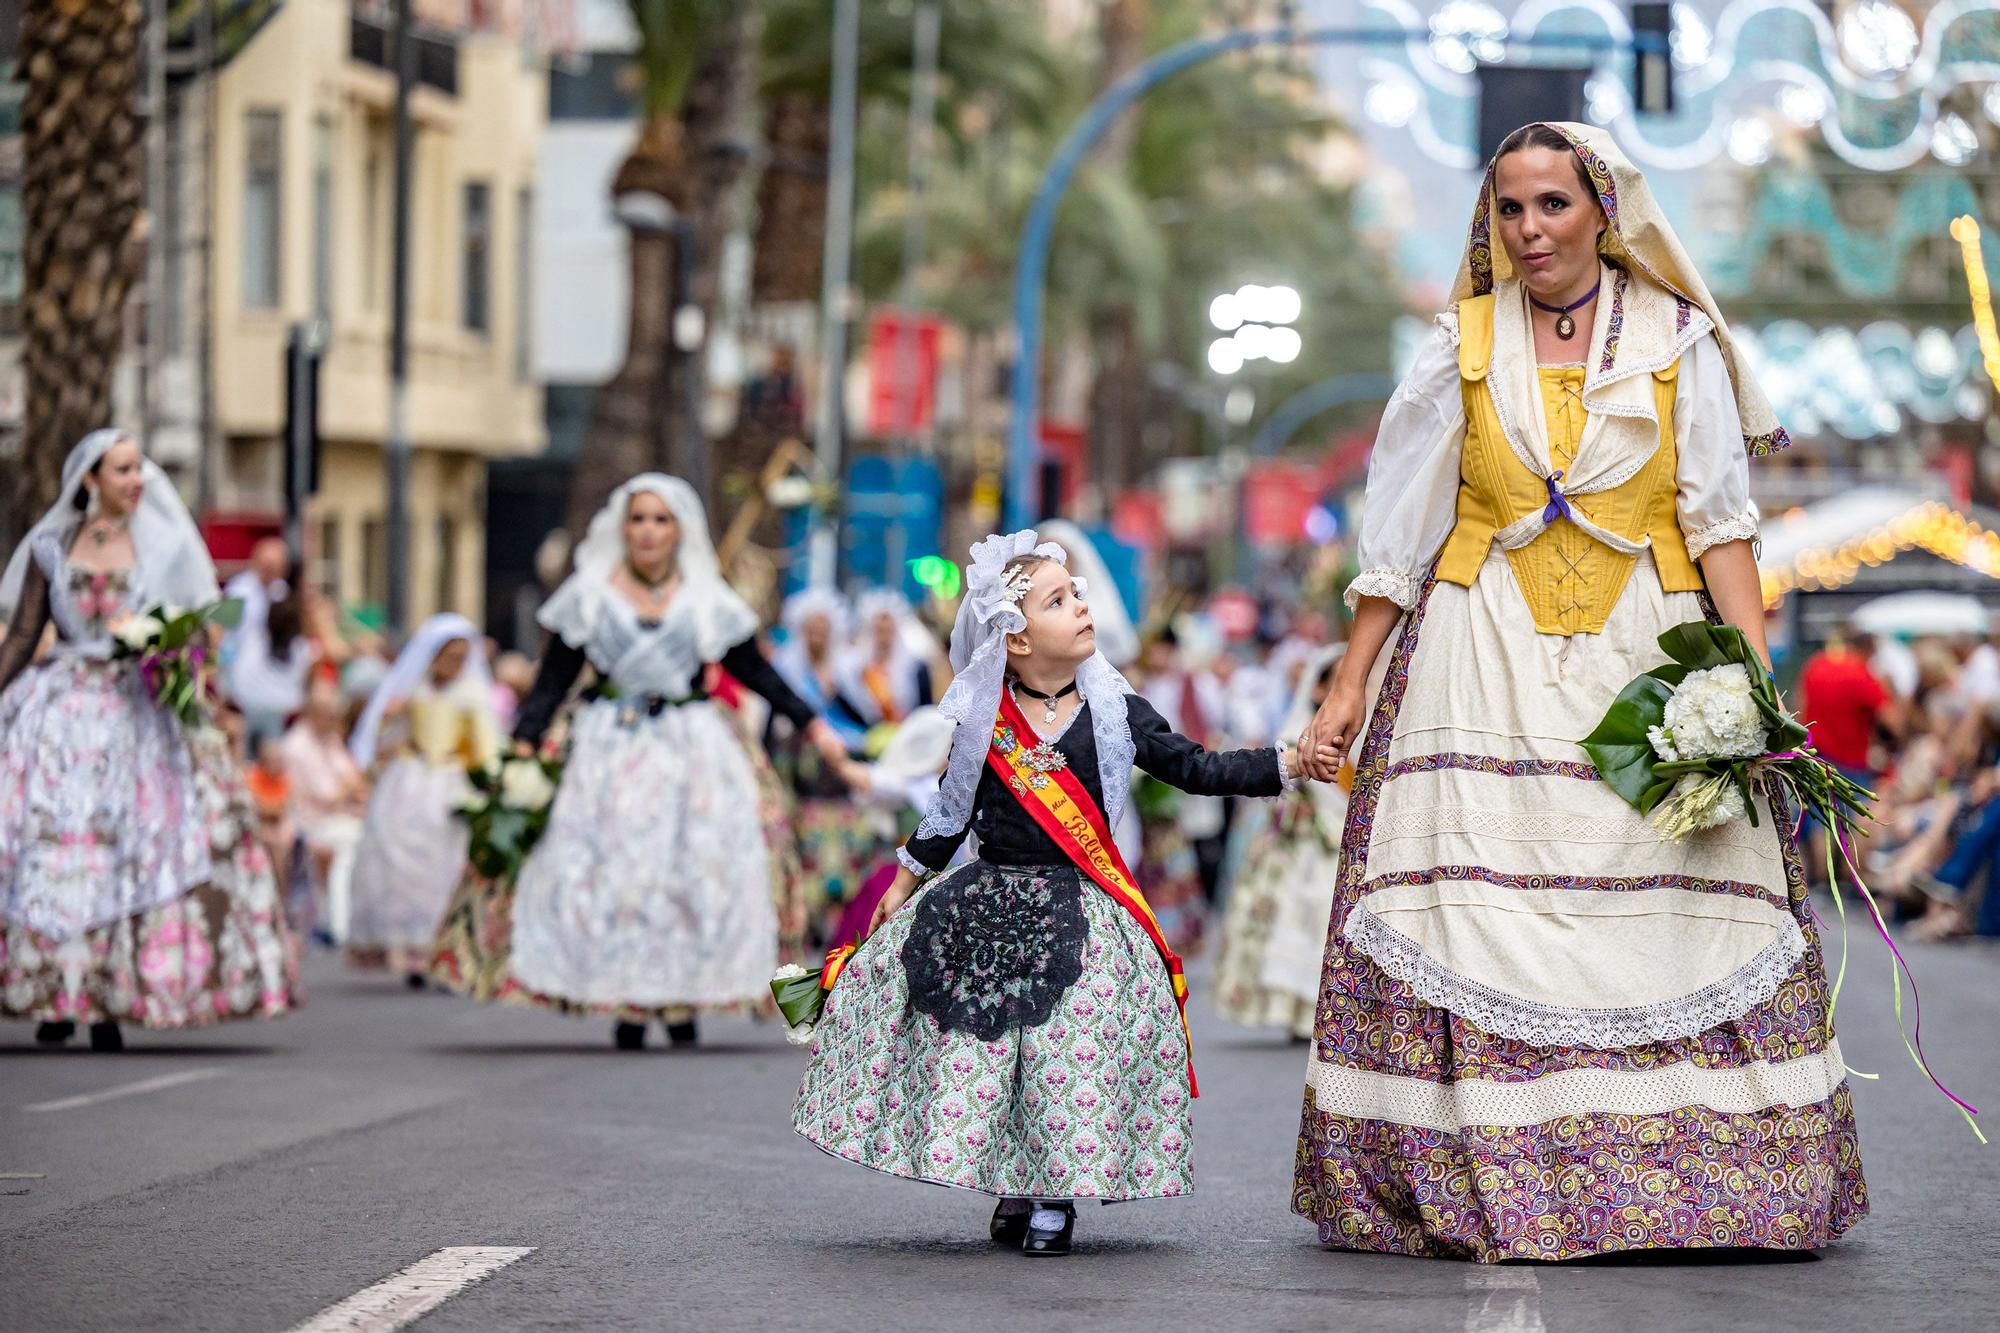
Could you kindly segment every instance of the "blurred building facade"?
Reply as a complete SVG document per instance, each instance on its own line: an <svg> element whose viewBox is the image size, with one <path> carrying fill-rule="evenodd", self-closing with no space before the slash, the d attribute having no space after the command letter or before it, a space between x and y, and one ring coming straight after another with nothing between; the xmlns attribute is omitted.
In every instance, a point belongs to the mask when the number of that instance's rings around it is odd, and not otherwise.
<svg viewBox="0 0 2000 1333"><path fill-rule="evenodd" d="M316 322L324 337L318 414L322 441L318 490L308 506L308 547L318 579L344 603L381 606L388 592L385 455L389 431L395 84L385 5L298 0L275 8L247 42L175 84L167 154L180 187L159 213L164 267L152 396L156 448L169 458L195 453L206 517L224 531L250 529L283 517L286 348L296 326ZM419 6L418 81L414 92L409 270L410 614L481 609L486 471L493 461L542 449L541 397L530 354L530 273L537 151L546 116L546 76L533 39L518 26L521 7Z"/></svg>

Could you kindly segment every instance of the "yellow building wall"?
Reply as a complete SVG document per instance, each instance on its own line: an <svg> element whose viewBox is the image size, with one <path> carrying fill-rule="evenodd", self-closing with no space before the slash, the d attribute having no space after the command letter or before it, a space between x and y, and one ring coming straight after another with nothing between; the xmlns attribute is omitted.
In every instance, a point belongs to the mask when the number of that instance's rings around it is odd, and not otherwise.
<svg viewBox="0 0 2000 1333"><path fill-rule="evenodd" d="M284 422L284 352L291 324L314 314L316 123L331 127L332 245L328 346L320 382L321 489L310 514L337 533L336 590L344 601L371 600L360 557L366 523L383 516L384 452L390 413L388 362L393 188L393 77L349 58L351 6L343 0L291 0L217 77L213 191L215 413L224 448L217 507L275 513L282 505L278 436ZM408 426L412 443L410 608L413 616L447 608L477 614L482 598L484 468L487 459L536 454L545 446L541 388L526 371L524 235L547 96L546 68L504 37L474 36L459 40L457 96L419 87L412 98L413 140ZM279 303L273 310L246 307L244 283L249 114L262 109L281 116ZM475 180L488 185L487 329L463 328L465 185ZM452 520L451 596L439 603L439 518Z"/></svg>

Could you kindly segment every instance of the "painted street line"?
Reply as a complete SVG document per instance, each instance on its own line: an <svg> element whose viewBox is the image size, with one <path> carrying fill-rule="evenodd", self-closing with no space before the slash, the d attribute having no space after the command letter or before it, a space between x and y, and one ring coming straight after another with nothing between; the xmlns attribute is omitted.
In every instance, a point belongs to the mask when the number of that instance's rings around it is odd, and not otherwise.
<svg viewBox="0 0 2000 1333"><path fill-rule="evenodd" d="M0 1172L0 1181L29 1180L46 1179L46 1173L32 1172Z"/></svg>
<svg viewBox="0 0 2000 1333"><path fill-rule="evenodd" d="M1465 1333L1546 1333L1541 1311L1539 1280L1535 1270L1525 1267L1494 1267L1467 1270L1466 1286L1476 1303L1468 1310L1464 1325Z"/></svg>
<svg viewBox="0 0 2000 1333"><path fill-rule="evenodd" d="M223 1075L230 1071L219 1066L186 1070L154 1077L97 1092L22 1106L22 1111L29 1113L44 1113L71 1110L100 1103L148 1093Z"/></svg>
<svg viewBox="0 0 2000 1333"><path fill-rule="evenodd" d="M384 1280L349 1297L294 1328L290 1333L389 1333L404 1328L471 1285L533 1252L536 1247L496 1247L462 1246L441 1249Z"/></svg>

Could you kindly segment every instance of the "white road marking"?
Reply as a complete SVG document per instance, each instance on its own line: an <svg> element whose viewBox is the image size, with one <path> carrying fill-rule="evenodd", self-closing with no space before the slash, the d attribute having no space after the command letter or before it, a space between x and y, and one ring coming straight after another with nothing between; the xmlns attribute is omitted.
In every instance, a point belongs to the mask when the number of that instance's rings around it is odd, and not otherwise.
<svg viewBox="0 0 2000 1333"><path fill-rule="evenodd" d="M406 1327L465 1288L533 1252L536 1247L496 1247L464 1246L444 1248L334 1305L293 1329L288 1333L388 1333Z"/></svg>
<svg viewBox="0 0 2000 1333"><path fill-rule="evenodd" d="M46 1173L32 1172L0 1172L0 1181L31 1180L46 1179Z"/></svg>
<svg viewBox="0 0 2000 1333"><path fill-rule="evenodd" d="M21 1108L26 1113L44 1113L70 1110L109 1101L147 1093L223 1075L230 1071L219 1066L185 1070L146 1079L93 1093L26 1105Z"/></svg>
<svg viewBox="0 0 2000 1333"><path fill-rule="evenodd" d="M1539 1279L1534 1269L1527 1267L1502 1266L1471 1269L1466 1272L1466 1287L1477 1302L1468 1309L1464 1325L1465 1333L1546 1333L1541 1311Z"/></svg>

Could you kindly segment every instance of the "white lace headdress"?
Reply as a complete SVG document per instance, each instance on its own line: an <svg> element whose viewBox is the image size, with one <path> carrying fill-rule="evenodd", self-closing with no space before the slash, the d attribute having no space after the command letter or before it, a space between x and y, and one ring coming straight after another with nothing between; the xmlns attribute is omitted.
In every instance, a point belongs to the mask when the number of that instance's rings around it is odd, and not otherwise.
<svg viewBox="0 0 2000 1333"><path fill-rule="evenodd" d="M1028 622L1021 605L1028 581L1019 570L1010 579L1005 566L1017 557L1034 554L1068 567L1064 551L1054 543L1040 543L1034 530L992 536L974 545L948 653L955 676L937 710L956 724L946 769L936 798L917 831L916 838L958 835L969 823L1006 682L1006 635L1024 630ZM1127 717L1126 698L1132 687L1101 653L1094 652L1077 670L1078 692L1089 707L1107 823L1114 828L1123 814L1135 750ZM1075 580L1079 596L1088 593L1082 580Z"/></svg>
<svg viewBox="0 0 2000 1333"><path fill-rule="evenodd" d="M135 560L146 597L157 604L185 609L211 603L220 596L212 560L199 530L166 473L149 458L143 464L144 487L139 505L131 517L130 530ZM15 549L0 580L0 614L10 615L21 597L31 545L50 536L62 539L84 516L76 504L88 475L115 445L132 437L118 429L100 429L85 436L64 460L60 492L54 505L38 520Z"/></svg>
<svg viewBox="0 0 2000 1333"><path fill-rule="evenodd" d="M632 497L642 493L659 496L677 520L680 533L675 564L681 580L669 614L693 616L698 651L703 661L716 661L731 648L755 635L760 618L723 579L701 501L685 481L658 472L637 475L620 486L591 520L583 541L576 549L573 572L539 609L537 621L574 648L587 648L595 634L598 617L611 603L610 579L626 556L623 528Z"/></svg>

